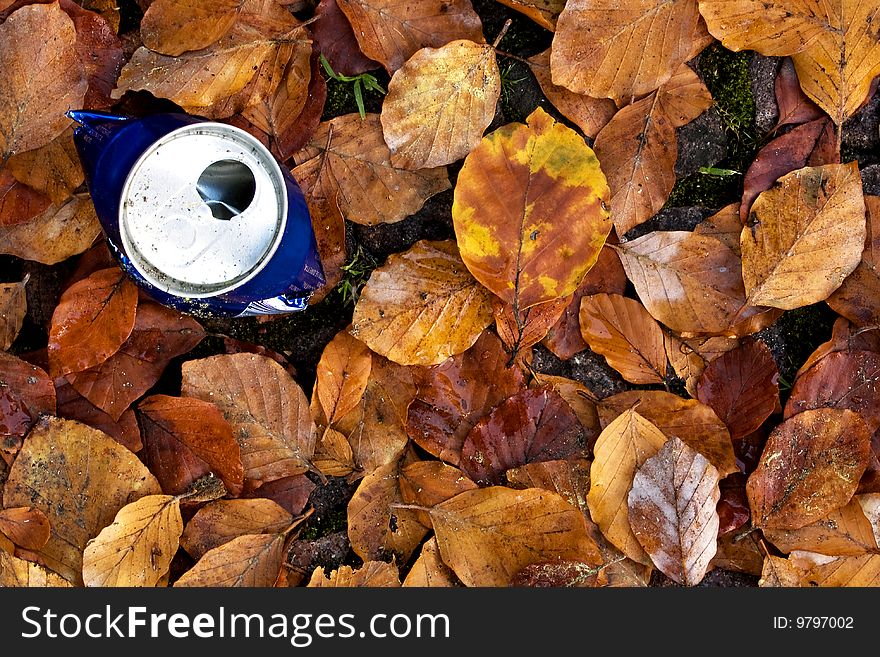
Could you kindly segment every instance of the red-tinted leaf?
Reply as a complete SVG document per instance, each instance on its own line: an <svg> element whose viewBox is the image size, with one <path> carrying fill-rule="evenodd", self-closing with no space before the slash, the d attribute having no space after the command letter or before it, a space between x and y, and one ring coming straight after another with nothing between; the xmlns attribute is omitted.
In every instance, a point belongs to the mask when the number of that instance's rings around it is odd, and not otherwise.
<svg viewBox="0 0 880 657"><path fill-rule="evenodd" d="M122 43L106 20L98 14L82 8L71 0L61 0L61 7L73 21L76 32L76 52L83 66L87 78L88 86L82 107L89 109L106 109L114 102L109 98L124 63L124 56Z"/></svg>
<svg viewBox="0 0 880 657"><path fill-rule="evenodd" d="M0 510L0 534L4 534L17 545L27 550L40 550L45 546L50 537L50 526L49 521L45 514L35 507L15 507Z"/></svg>
<svg viewBox="0 0 880 657"><path fill-rule="evenodd" d="M116 420L78 393L65 377L59 377L55 381L58 409L56 414L60 417L78 421L100 430L109 435L131 451L137 453L143 448L140 431L134 411L130 408L124 411L120 417Z"/></svg>
<svg viewBox="0 0 880 657"><path fill-rule="evenodd" d="M232 496L237 496L242 490L244 474L239 446L233 435L232 428L215 405L198 399L153 395L138 404L138 413L143 432L145 462L157 478L165 493L180 494L186 491L193 482L210 472L216 473Z"/></svg>
<svg viewBox="0 0 880 657"><path fill-rule="evenodd" d="M406 425L408 435L421 447L430 453L454 465L459 465L461 447L470 429L499 402L525 387L522 373L515 367L507 367L509 358L499 338L490 331L485 331L473 346L463 354L456 356L437 366L414 370L418 392L416 398L409 406Z"/></svg>
<svg viewBox="0 0 880 657"><path fill-rule="evenodd" d="M733 473L720 481L720 498L717 505L717 510L719 517L719 536L732 531L741 527L750 519L750 511L745 487L747 479L743 473Z"/></svg>
<svg viewBox="0 0 880 657"><path fill-rule="evenodd" d="M302 513L308 503L311 494L317 486L305 475L297 475L278 479L263 484L248 496L253 497L263 497L274 501L293 515L296 516Z"/></svg>
<svg viewBox="0 0 880 657"><path fill-rule="evenodd" d="M825 113L805 95L801 89L794 66L790 58L785 58L782 62L780 69L775 80L775 93L778 109L778 117L775 130L784 125L806 123L823 117Z"/></svg>
<svg viewBox="0 0 880 657"><path fill-rule="evenodd" d="M54 387L50 378L44 370L16 356L0 351L0 390L10 391L20 400L31 416L35 417L40 414L54 414L56 407L56 399Z"/></svg>
<svg viewBox="0 0 880 657"><path fill-rule="evenodd" d="M333 71L338 74L352 76L378 68L380 64L364 55L361 51L348 18L340 9L336 0L321 0L315 10L315 20L309 25L318 51L326 57Z"/></svg>
<svg viewBox="0 0 880 657"><path fill-rule="evenodd" d="M524 352L544 338L552 325L556 324L571 300L568 296L538 304L515 314L513 306L495 297L492 300L492 307L497 333L514 356Z"/></svg>
<svg viewBox="0 0 880 657"><path fill-rule="evenodd" d="M0 168L0 226L11 226L27 222L48 209L51 204L50 198L17 181L8 168Z"/></svg>
<svg viewBox="0 0 880 657"><path fill-rule="evenodd" d="M552 460L585 455L585 442L583 430L577 417L561 396L549 387L523 391L502 402L472 428L464 442L461 452L461 468L470 478L483 485L502 484L507 470L532 462Z"/></svg>
<svg viewBox="0 0 880 657"><path fill-rule="evenodd" d="M317 55L313 52L310 61L311 73L305 103L297 116L285 122L279 121L278 125L284 128L275 131L273 135L273 143L274 151L281 160L289 159L294 153L305 147L320 124L327 97L327 84L320 71L321 67ZM277 99L273 107L277 113L284 104L281 99Z"/></svg>
<svg viewBox="0 0 880 657"><path fill-rule="evenodd" d="M778 369L769 348L759 340L748 340L714 360L706 367L697 384L697 398L712 408L729 429L731 438L735 440L756 430L773 412L779 404Z"/></svg>

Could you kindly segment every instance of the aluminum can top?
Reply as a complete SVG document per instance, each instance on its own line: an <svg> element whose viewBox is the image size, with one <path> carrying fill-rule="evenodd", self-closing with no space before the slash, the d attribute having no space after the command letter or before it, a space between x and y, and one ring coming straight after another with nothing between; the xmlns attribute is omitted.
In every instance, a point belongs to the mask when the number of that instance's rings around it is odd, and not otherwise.
<svg viewBox="0 0 880 657"><path fill-rule="evenodd" d="M255 277L277 250L284 232L288 209L287 190L280 167L270 152L250 134L233 126L210 122L202 122L184 126L166 134L143 153L133 166L124 183L119 211L120 236L131 263L148 282L167 293L193 298L215 296L236 288Z"/></svg>

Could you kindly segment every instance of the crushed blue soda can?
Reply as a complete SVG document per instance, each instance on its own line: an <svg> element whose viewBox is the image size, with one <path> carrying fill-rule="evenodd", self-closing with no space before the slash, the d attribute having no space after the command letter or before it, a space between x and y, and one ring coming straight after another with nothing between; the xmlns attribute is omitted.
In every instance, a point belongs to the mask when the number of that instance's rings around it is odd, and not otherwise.
<svg viewBox="0 0 880 657"><path fill-rule="evenodd" d="M245 316L286 313L305 309L312 293L325 284L309 213L301 190L291 175L255 137L238 128L182 113L165 113L136 118L95 111L71 110L66 115L78 123L73 135L91 196L111 252L133 280L158 302L197 316Z"/></svg>

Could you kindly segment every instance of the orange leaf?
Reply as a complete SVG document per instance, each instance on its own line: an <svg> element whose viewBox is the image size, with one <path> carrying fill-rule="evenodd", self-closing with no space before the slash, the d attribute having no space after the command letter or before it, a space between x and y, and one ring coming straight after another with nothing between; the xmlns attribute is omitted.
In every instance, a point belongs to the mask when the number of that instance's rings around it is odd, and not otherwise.
<svg viewBox="0 0 880 657"><path fill-rule="evenodd" d="M401 586L399 573L396 566L383 561L368 561L356 569L346 565L332 571L329 576L325 575L323 568L319 567L314 570L307 587L341 588L362 587L372 588L377 587L388 587L395 588Z"/></svg>
<svg viewBox="0 0 880 657"><path fill-rule="evenodd" d="M8 350L18 335L27 312L27 304L25 291L26 279L18 283L0 283L0 351Z"/></svg>
<svg viewBox="0 0 880 657"><path fill-rule="evenodd" d="M323 413L324 424L331 425L356 407L360 402L369 381L372 363L371 353L364 343L351 336L347 331L341 331L324 348L317 366L316 380L313 395L320 402Z"/></svg>
<svg viewBox="0 0 880 657"><path fill-rule="evenodd" d="M8 160L8 169L19 181L38 191L47 195L56 206L61 206L84 180L84 174L72 139L73 129L68 128L52 141L40 148L14 155Z"/></svg>
<svg viewBox="0 0 880 657"><path fill-rule="evenodd" d="M280 532L289 527L294 519L290 513L273 501L262 498L243 500L217 500L209 503L199 509L187 523L180 540L181 546L196 560L200 559L210 550L243 535L250 534L272 534Z"/></svg>
<svg viewBox="0 0 880 657"><path fill-rule="evenodd" d="M4 534L17 545L28 550L38 551L42 549L49 540L51 531L49 521L45 514L40 510L34 507L15 507L11 508L0 509L0 534Z"/></svg>
<svg viewBox="0 0 880 657"><path fill-rule="evenodd" d="M266 534L252 535L248 534L237 537L206 552L191 569L186 572L174 583L174 587L273 587L280 572L284 558L283 547L285 540L284 534Z"/></svg>
<svg viewBox="0 0 880 657"><path fill-rule="evenodd" d="M856 268L826 300L828 304L834 311L860 326L880 324L880 272L878 268L880 264L880 196L865 196L865 203L868 212L866 222L866 238L860 261Z"/></svg>
<svg viewBox="0 0 880 657"><path fill-rule="evenodd" d="M30 222L43 213L50 207L51 201L48 197L19 181L13 174L11 167L0 168L0 231L9 231L12 227ZM4 247L2 252L7 252L8 247Z"/></svg>
<svg viewBox="0 0 880 657"><path fill-rule="evenodd" d="M161 54L176 56L191 50L198 50L208 47L223 36L231 29L239 15L244 0L154 0L144 14L140 24L141 36L146 47Z"/></svg>

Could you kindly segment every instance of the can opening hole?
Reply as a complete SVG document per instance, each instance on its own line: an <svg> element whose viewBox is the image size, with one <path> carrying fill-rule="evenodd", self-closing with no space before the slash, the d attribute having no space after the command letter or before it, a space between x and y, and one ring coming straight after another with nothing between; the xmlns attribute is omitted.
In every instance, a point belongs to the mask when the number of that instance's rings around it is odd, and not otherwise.
<svg viewBox="0 0 880 657"><path fill-rule="evenodd" d="M201 174L197 182L197 190L202 199L210 208L214 217L223 220L229 220L245 211L254 199L256 188L256 181L253 173L247 165L239 161L228 159L216 162L208 166Z"/></svg>

